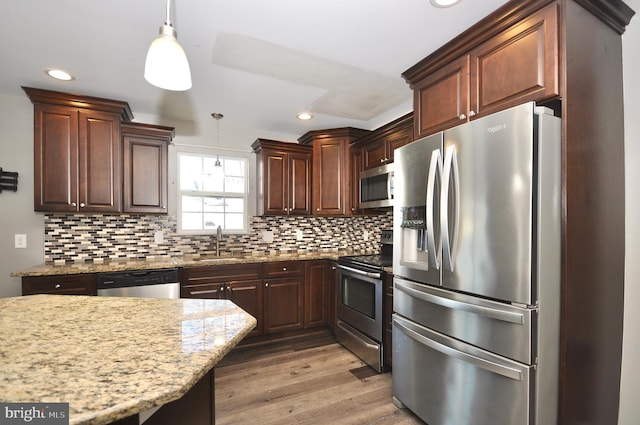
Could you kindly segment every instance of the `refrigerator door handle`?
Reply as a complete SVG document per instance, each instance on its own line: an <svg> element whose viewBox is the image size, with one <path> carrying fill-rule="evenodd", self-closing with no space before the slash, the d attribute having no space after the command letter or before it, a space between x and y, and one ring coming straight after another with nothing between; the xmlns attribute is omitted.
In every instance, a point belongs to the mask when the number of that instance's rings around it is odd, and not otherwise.
<svg viewBox="0 0 640 425"><path fill-rule="evenodd" d="M412 329L411 322L394 315L393 320L393 325L395 326L409 337L421 344L448 356L456 358L467 363L513 380L522 381L522 371L502 365L455 349L439 342L433 340Z"/></svg>
<svg viewBox="0 0 640 425"><path fill-rule="evenodd" d="M439 269L441 258L441 239L436 237L436 224L434 218L434 206L436 186L439 182L442 175L442 158L440 149L436 149L432 153L429 167L429 171L427 183L426 212L427 240L427 245L428 261L430 268Z"/></svg>
<svg viewBox="0 0 640 425"><path fill-rule="evenodd" d="M445 153L443 171L443 181L441 193L441 213L440 211L442 243L443 249L442 259L444 268L450 271L454 271L454 264L456 256L459 222L459 174L457 157L455 147L452 145L447 148ZM451 209L453 211L452 222L452 229L449 228L449 213ZM453 190L452 206L449 205L449 194L451 187Z"/></svg>
<svg viewBox="0 0 640 425"><path fill-rule="evenodd" d="M472 304L462 301L455 300L428 293L420 288L414 288L412 284L399 279L395 279L394 284L395 289L404 292L414 298L422 300L426 302L454 310L459 310L506 322L517 324L525 324L525 317L523 314L501 310L489 307Z"/></svg>

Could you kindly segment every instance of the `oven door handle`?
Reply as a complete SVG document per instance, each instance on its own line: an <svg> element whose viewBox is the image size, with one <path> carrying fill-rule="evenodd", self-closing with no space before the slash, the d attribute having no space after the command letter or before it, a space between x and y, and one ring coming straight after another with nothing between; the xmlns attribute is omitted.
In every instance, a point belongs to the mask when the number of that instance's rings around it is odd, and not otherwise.
<svg viewBox="0 0 640 425"><path fill-rule="evenodd" d="M368 272L350 267L345 266L339 264L338 267L340 269L353 273L369 277L369 278L380 279L382 274L378 273Z"/></svg>

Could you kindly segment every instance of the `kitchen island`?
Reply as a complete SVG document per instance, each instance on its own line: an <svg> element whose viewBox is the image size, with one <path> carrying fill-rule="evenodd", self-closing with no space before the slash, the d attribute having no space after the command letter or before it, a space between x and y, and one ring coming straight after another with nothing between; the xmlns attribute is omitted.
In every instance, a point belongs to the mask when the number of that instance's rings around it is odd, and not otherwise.
<svg viewBox="0 0 640 425"><path fill-rule="evenodd" d="M0 402L69 402L70 424L138 423L138 416L144 419L160 408L150 419L150 423L162 423L163 410L186 397L196 386L210 392L206 399L208 406L196 406L206 411L202 416L213 418L213 367L256 326L256 319L228 300L115 298L106 297L44 295L0 299L0 356L2 363L0 370Z"/></svg>

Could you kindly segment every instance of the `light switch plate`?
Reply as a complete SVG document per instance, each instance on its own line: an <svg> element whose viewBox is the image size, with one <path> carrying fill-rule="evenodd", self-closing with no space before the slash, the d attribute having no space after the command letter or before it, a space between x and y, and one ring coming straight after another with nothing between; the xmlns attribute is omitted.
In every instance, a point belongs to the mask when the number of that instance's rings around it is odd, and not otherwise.
<svg viewBox="0 0 640 425"><path fill-rule="evenodd" d="M27 248L27 235L25 234L15 234L14 237L14 242L15 248L22 249Z"/></svg>

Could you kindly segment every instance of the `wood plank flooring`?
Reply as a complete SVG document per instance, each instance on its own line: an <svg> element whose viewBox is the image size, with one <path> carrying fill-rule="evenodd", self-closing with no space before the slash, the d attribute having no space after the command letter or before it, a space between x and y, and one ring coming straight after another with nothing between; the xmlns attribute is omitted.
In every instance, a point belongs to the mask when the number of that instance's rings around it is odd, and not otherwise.
<svg viewBox="0 0 640 425"><path fill-rule="evenodd" d="M333 424L402 425L425 424L406 409L398 409L392 402L391 377L390 373L378 374L334 340L332 336L325 332L302 338L250 347L237 347L216 367L215 378L216 425L243 424L267 425L298 424L316 425Z"/></svg>

